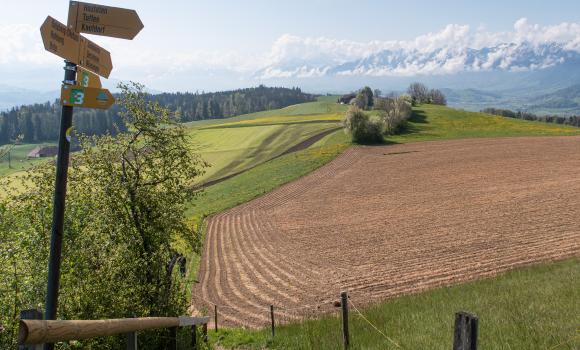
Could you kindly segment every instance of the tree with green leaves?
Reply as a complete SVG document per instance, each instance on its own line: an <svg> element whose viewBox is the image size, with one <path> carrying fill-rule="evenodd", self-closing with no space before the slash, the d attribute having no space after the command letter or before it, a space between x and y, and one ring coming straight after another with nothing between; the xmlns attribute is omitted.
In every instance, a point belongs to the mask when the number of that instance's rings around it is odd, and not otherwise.
<svg viewBox="0 0 580 350"><path fill-rule="evenodd" d="M411 97L413 106L414 105L416 104L429 103L429 89L425 85L421 83L416 82L411 84L408 88L407 92Z"/></svg>
<svg viewBox="0 0 580 350"><path fill-rule="evenodd" d="M186 130L169 110L148 99L141 85L120 85L122 94L119 100L123 122L128 126L127 131L115 135L88 136L79 135L81 150L71 159L66 204L58 319L95 319L149 316L174 316L186 313L188 298L184 281L174 269L177 255L201 249L200 233L185 220L185 206L197 195L192 186L193 180L203 173L206 163L191 150ZM0 199L0 322L0 348L14 348L18 313L22 309L43 307L46 286L52 200L55 171L52 163L42 163L28 171L25 179L26 189L11 189L10 183L1 185L9 190L7 196ZM79 341L77 347L118 348L122 341L119 337ZM153 332L146 332L146 348L163 348L166 340Z"/></svg>
<svg viewBox="0 0 580 350"><path fill-rule="evenodd" d="M429 93L429 97L430 101L431 104L440 105L447 105L447 102L446 97L441 90L437 89L431 89Z"/></svg>
<svg viewBox="0 0 580 350"><path fill-rule="evenodd" d="M368 144L383 143L383 125L382 120L370 117L361 109L356 106L351 106L347 112L343 121L343 125L345 132L351 136L353 142L361 144Z"/></svg>
<svg viewBox="0 0 580 350"><path fill-rule="evenodd" d="M371 88L367 86L366 86L362 89L361 89L357 95L355 104L360 108L366 110L367 110L371 109L374 104L373 92Z"/></svg>

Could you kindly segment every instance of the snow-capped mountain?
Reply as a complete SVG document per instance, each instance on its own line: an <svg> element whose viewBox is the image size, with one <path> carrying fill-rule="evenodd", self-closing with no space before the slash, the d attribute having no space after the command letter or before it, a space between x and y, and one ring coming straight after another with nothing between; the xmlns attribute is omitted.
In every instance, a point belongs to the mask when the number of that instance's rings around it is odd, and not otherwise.
<svg viewBox="0 0 580 350"><path fill-rule="evenodd" d="M531 72L558 66L566 63L580 64L580 52L567 48L565 44L553 43L536 45L526 42L522 43L506 43L491 47L485 47L481 49L445 47L427 51L414 48L410 49L381 50L359 59L339 63L333 62L297 60L277 62L257 72L256 76L264 78L296 78L334 76L400 77L405 77L439 75L450 75L469 72L491 72L495 71L510 72Z"/></svg>

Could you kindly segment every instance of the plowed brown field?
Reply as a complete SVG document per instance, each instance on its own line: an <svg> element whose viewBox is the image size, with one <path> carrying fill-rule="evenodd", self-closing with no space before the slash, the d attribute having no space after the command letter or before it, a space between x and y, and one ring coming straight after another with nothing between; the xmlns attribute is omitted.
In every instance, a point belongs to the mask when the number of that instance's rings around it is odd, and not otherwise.
<svg viewBox="0 0 580 350"><path fill-rule="evenodd" d="M364 304L431 288L489 276L523 265L580 255L580 137L538 137L527 138L477 139L420 143L375 147L354 147L314 173L257 199L211 218L208 225L198 284L193 291L195 305L213 310L212 302L220 306L220 322L232 326L263 327L269 323L268 306L276 305L283 320L330 311L341 290L347 290L353 299Z"/></svg>

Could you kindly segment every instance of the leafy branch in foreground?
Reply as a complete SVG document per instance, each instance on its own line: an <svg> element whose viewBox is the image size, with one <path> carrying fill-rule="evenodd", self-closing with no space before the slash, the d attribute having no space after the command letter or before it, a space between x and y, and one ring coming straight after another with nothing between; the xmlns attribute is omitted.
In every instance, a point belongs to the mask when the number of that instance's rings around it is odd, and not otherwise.
<svg viewBox="0 0 580 350"><path fill-rule="evenodd" d="M120 115L129 130L114 136L79 136L81 150L71 159L66 205L58 318L64 319L92 319L143 316L172 316L186 312L187 298L183 281L173 268L178 253L172 249L172 241L177 237L190 244L192 250L200 249L201 239L195 228L188 225L184 215L185 206L196 194L192 189L192 181L203 173L206 163L190 149L185 129L167 109L147 99L141 84L121 85L122 94L119 103L124 111ZM26 190L14 191L9 183L3 185L9 195L0 201L0 314L3 331L0 332L0 347L14 347L17 313L22 309L42 306L44 299L54 177L54 164L44 163L28 171L22 182L27 186ZM111 338L77 342L81 347L118 348L122 340ZM164 347L164 338L153 334L146 342L152 348ZM61 344L61 348L69 348L71 344Z"/></svg>

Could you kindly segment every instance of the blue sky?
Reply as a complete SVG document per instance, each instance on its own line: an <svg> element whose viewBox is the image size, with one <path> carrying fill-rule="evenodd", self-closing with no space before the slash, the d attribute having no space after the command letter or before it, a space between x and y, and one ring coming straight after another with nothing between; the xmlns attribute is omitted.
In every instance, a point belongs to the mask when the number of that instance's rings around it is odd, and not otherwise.
<svg viewBox="0 0 580 350"><path fill-rule="evenodd" d="M204 89L204 84L209 83L208 72L253 71L291 52L294 59L302 54L299 50L329 50L328 45L335 45L338 50L343 48L345 42L373 46L372 42L413 41L418 37L441 32L450 24L468 27L471 32L501 33L513 31L517 21L525 17L530 26L537 25L541 29L567 22L580 24L580 1L498 1L494 0L480 1L340 1L302 0L284 1L246 0L242 1L140 0L105 0L101 4L136 9L146 27L133 41L96 37L90 38L112 52L114 69L111 79L133 79L135 75L153 88L164 90L183 90L183 83L173 83L175 74L190 75L200 79L187 88ZM48 14L65 23L69 1L57 0L41 0L13 1L3 0L0 16L0 72L5 78L0 84L27 86L34 81L30 77L33 71L42 89L47 89L50 81L61 74L61 60L42 50L38 28ZM306 45L301 40L307 39L325 41ZM19 72L28 77L21 82L16 78Z"/></svg>

